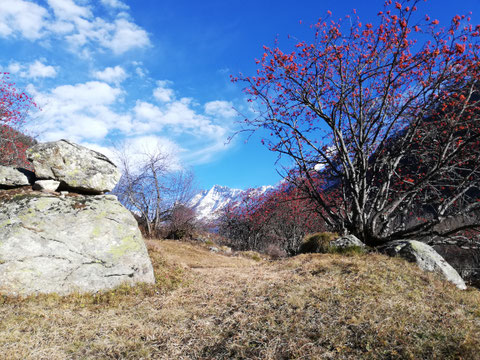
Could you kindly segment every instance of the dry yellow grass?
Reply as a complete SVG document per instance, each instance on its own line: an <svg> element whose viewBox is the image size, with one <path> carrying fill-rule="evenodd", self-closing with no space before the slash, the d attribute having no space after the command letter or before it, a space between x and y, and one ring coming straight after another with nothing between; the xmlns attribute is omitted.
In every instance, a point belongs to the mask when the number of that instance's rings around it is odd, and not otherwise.
<svg viewBox="0 0 480 360"><path fill-rule="evenodd" d="M217 268L222 267L235 268L252 266L257 265L256 262L242 256L228 256L227 254L210 252L208 245L170 240L165 240L161 241L155 240L147 240L147 244L150 249L161 254L169 263L177 264L182 267L195 268Z"/></svg>
<svg viewBox="0 0 480 360"><path fill-rule="evenodd" d="M187 243L149 241L148 245L159 282L156 286L126 288L96 296L77 295L68 297L42 296L25 299L0 298L0 359L333 359L480 359L480 292L472 289L463 292L401 260L375 255L303 255L276 262L259 262L245 258L214 254L202 247Z"/></svg>

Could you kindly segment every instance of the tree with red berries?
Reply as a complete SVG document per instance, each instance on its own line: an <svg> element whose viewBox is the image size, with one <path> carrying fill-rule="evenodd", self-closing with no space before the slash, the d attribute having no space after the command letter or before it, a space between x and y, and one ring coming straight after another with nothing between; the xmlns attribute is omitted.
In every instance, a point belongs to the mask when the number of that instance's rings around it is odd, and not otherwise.
<svg viewBox="0 0 480 360"><path fill-rule="evenodd" d="M276 187L263 193L254 188L246 191L238 202L231 204L224 209L220 222L219 230L221 234L228 238L237 249L246 250L267 251L272 246L287 254L293 255L297 252L306 234L325 230L324 223L319 213L312 208L315 204L308 198L303 196L303 192L285 182Z"/></svg>
<svg viewBox="0 0 480 360"><path fill-rule="evenodd" d="M35 143L35 140L20 131L26 120L28 112L31 108L36 106L32 99L23 92L19 92L15 85L11 81L7 73L0 73L0 164L8 166L30 167L25 155L26 149Z"/></svg>
<svg viewBox="0 0 480 360"><path fill-rule="evenodd" d="M395 239L447 235L480 225L480 219L477 215L480 208L480 25L473 26L467 16L455 16L448 26L441 25L438 20L418 15L419 0L388 1L374 23L362 23L355 14L333 22L331 12L313 26L314 36L312 43L300 41L292 51L284 52L279 48L266 47L255 76L238 76L231 80L245 82L249 101L258 106L256 116L245 120L244 131L266 130L272 136L262 141L273 151L294 161L295 175L289 179L315 203L327 225L336 231L352 233L369 245L378 245ZM325 194L333 191L338 194L338 201L325 201Z"/></svg>

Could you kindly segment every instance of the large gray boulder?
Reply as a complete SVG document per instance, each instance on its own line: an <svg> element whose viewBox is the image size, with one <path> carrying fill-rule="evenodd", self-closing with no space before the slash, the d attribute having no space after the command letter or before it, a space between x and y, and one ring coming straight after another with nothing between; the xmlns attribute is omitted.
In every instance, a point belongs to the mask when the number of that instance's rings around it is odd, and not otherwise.
<svg viewBox="0 0 480 360"><path fill-rule="evenodd" d="M343 236L338 238L330 242L330 246L332 246L339 249L346 249L355 247L360 248L365 248L365 244L360 241L356 236L352 235L345 235Z"/></svg>
<svg viewBox="0 0 480 360"><path fill-rule="evenodd" d="M25 295L41 293L56 293L64 295L75 291L82 292L94 292L115 287L123 283L154 282L153 268L136 221L129 211L124 208L113 195L88 196L73 194L62 196L22 188L0 191L0 294Z"/></svg>
<svg viewBox="0 0 480 360"><path fill-rule="evenodd" d="M466 284L455 269L445 261L445 259L441 256L430 246L424 243L414 240L400 240L390 242L382 247L378 248L379 251L390 256L400 256L408 261L416 263L422 270L426 271L435 272L441 274L445 279L454 284L460 289L466 289Z"/></svg>
<svg viewBox="0 0 480 360"><path fill-rule="evenodd" d="M6 166L0 166L0 186L7 187L11 187L26 186L30 185L33 180L35 176L34 176L33 172L24 169L20 169Z"/></svg>
<svg viewBox="0 0 480 360"><path fill-rule="evenodd" d="M37 179L51 179L60 181L68 188L78 192L84 192L94 194L98 194L111 191L119 181L121 175L114 163L109 160L106 156L97 152L65 140L38 144L32 147L27 150L27 157L33 164Z"/></svg>

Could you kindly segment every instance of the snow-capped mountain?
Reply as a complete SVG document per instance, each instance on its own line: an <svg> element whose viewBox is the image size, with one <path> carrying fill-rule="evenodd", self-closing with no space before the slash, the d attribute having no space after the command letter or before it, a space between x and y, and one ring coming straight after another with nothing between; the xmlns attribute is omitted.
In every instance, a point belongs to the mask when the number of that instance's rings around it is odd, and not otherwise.
<svg viewBox="0 0 480 360"><path fill-rule="evenodd" d="M240 200L242 195L245 191L240 189L233 189L224 186L214 185L211 189L202 191L193 197L189 203L190 207L196 211L197 219L207 221L215 220L220 215L220 211L230 203L235 202ZM254 191L261 195L273 186L263 186Z"/></svg>
<svg viewBox="0 0 480 360"><path fill-rule="evenodd" d="M202 220L213 220L218 217L219 210L223 209L228 204L238 200L243 192L243 190L237 189L232 189L224 186L215 185L211 189L202 191L193 197L189 204L196 212L197 219Z"/></svg>

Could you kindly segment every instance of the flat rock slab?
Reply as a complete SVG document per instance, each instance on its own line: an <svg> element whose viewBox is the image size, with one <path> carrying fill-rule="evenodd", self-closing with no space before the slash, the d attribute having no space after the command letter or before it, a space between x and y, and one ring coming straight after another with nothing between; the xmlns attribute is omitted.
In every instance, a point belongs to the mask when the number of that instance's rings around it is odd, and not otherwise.
<svg viewBox="0 0 480 360"><path fill-rule="evenodd" d="M55 180L36 180L32 188L34 189L32 190L45 191L55 191L59 188L60 184L60 182Z"/></svg>
<svg viewBox="0 0 480 360"><path fill-rule="evenodd" d="M466 284L455 269L440 255L430 246L419 241L413 240L396 240L388 243L377 249L382 253L392 256L399 256L409 261L417 264L422 270L439 273L448 281L456 285L459 289L466 290Z"/></svg>
<svg viewBox="0 0 480 360"><path fill-rule="evenodd" d="M0 293L11 295L26 295L42 293L57 293L63 295L75 292L95 292L115 287L123 283L135 283L139 282L154 283L153 268L136 221L129 211L124 208L113 195L86 196L69 194L63 197L35 191L15 189L0 191Z"/></svg>
<svg viewBox="0 0 480 360"><path fill-rule="evenodd" d="M60 181L68 187L77 191L95 194L111 191L115 187L119 180L121 175L115 164L108 159L105 155L65 140L38 144L32 147L27 150L27 157L32 163L35 170L36 177L39 179L51 179Z"/></svg>
<svg viewBox="0 0 480 360"><path fill-rule="evenodd" d="M35 176L33 172L24 169L20 169L6 166L0 166L0 186L13 187L22 186L26 186L30 185L33 180Z"/></svg>

